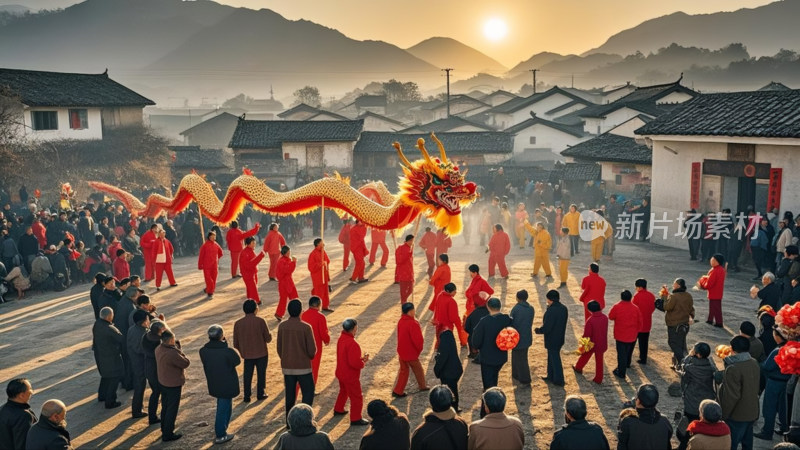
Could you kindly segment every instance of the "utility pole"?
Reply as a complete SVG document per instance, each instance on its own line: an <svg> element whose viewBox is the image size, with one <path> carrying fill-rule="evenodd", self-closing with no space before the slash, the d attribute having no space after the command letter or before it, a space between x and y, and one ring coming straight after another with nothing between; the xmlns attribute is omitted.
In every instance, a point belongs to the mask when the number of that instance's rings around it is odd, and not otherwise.
<svg viewBox="0 0 800 450"><path fill-rule="evenodd" d="M446 93L447 113L447 116L449 119L450 115L450 72L454 69L452 68L445 68L441 70L446 72L446 80L447 78L446 84L447 88Z"/></svg>
<svg viewBox="0 0 800 450"><path fill-rule="evenodd" d="M533 77L533 94L536 94L536 73L541 70L537 69L530 69L529 71L532 73Z"/></svg>

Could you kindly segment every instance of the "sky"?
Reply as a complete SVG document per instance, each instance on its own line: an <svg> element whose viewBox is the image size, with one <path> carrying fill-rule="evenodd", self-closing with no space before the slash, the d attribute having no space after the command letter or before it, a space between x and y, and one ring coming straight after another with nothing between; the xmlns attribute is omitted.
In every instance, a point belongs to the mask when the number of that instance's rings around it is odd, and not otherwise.
<svg viewBox="0 0 800 450"><path fill-rule="evenodd" d="M218 0L219 3L255 9L269 8L292 20L305 19L336 29L352 38L360 40L383 40L405 49L429 37L444 36L456 39L483 52L510 67L542 50L565 54L574 53L578 54L599 46L615 33L637 25L643 21L678 11L695 14L751 8L769 3L773 0L544 0L273 0ZM74 0L0 0L0 4L21 4L35 9L65 7L78 2ZM494 25L486 36L485 26L490 19ZM503 24L507 31L502 38Z"/></svg>

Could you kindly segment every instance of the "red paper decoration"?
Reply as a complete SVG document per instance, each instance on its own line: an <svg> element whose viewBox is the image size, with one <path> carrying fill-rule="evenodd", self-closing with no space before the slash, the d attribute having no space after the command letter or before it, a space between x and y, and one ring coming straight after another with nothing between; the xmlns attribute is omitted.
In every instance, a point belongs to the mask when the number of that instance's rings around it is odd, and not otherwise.
<svg viewBox="0 0 800 450"><path fill-rule="evenodd" d="M511 350L515 348L519 342L520 338L519 334L517 330L511 327L508 327L502 330L501 330L496 339L496 344L499 349L503 351Z"/></svg>
<svg viewBox="0 0 800 450"><path fill-rule="evenodd" d="M800 374L800 342L794 341L788 341L779 351L775 358L775 361L783 374Z"/></svg>

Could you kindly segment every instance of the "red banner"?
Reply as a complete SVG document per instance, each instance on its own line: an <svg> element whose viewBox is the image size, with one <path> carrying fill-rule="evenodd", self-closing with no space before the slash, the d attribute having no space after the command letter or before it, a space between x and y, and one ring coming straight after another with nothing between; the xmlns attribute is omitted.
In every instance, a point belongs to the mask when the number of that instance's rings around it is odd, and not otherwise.
<svg viewBox="0 0 800 450"><path fill-rule="evenodd" d="M770 173L767 206L768 213L769 212L780 209L781 192L782 182L782 168L771 168Z"/></svg>
<svg viewBox="0 0 800 450"><path fill-rule="evenodd" d="M702 177L702 171L700 162L693 162L691 170L691 181L690 204L690 208L697 210L699 210L700 206L700 196Z"/></svg>

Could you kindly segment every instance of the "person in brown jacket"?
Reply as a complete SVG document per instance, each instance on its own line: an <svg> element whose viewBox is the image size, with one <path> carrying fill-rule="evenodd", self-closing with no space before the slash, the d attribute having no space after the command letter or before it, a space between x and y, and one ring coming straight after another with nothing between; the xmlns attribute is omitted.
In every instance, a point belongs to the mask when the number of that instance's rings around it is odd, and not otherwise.
<svg viewBox="0 0 800 450"><path fill-rule="evenodd" d="M524 434L521 422L518 418L507 415L503 412L506 404L506 397L502 389L498 387L493 387L486 390L482 395L484 409L486 414L484 418L473 422L469 426L468 450L493 449L522 450L524 446Z"/></svg>
<svg viewBox="0 0 800 450"><path fill-rule="evenodd" d="M759 417L759 400L760 366L749 354L749 340L742 336L734 336L730 342L732 354L723 360L725 366L722 384L718 391L719 402L722 409L722 415L731 432L731 448L735 450L741 442L743 448L748 449L753 448L753 424Z"/></svg>
<svg viewBox="0 0 800 450"><path fill-rule="evenodd" d="M719 404L712 400L706 399L701 402L699 409L700 419L690 422L687 430L691 436L687 448L690 450L705 450L726 449L731 448L731 435L729 427L722 419L722 410Z"/></svg>
<svg viewBox="0 0 800 450"><path fill-rule="evenodd" d="M668 344L673 353L672 364L672 369L679 370L681 364L687 353L686 338L690 326L693 322L695 315L692 296L687 292L685 280L678 278L673 282L671 294L664 298L663 306L665 313L665 319L668 335ZM666 285L662 285L662 292L666 292Z"/></svg>
<svg viewBox="0 0 800 450"><path fill-rule="evenodd" d="M185 370L190 364L189 360L176 344L175 335L169 330L165 330L161 336L161 344L156 348L155 353L157 367L158 381L161 387L162 408L161 415L161 423L162 441L167 442L180 439L183 434L174 432L176 420L180 403L182 387L185 383Z"/></svg>
<svg viewBox="0 0 800 450"><path fill-rule="evenodd" d="M233 340L233 345L244 360L243 385L244 396L243 401L248 403L251 399L252 378L254 367L256 371L257 382L256 395L258 400L266 399L265 384L266 369L268 362L268 353L267 344L273 340L266 322L263 318L257 316L258 306L255 300L247 299L243 304L243 309L245 316L234 323Z"/></svg>
<svg viewBox="0 0 800 450"><path fill-rule="evenodd" d="M277 351L281 361L282 372L284 377L285 395L285 409L287 415L295 404L296 399L297 385L299 384L302 395L302 402L312 407L313 403L315 386L312 373L312 361L317 351L313 333L311 326L300 319L302 308L301 300L295 299L289 302L287 308L290 318L279 325L277 335Z"/></svg>

